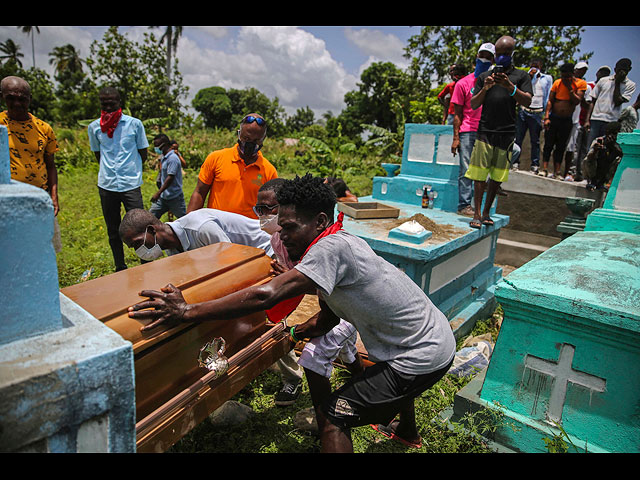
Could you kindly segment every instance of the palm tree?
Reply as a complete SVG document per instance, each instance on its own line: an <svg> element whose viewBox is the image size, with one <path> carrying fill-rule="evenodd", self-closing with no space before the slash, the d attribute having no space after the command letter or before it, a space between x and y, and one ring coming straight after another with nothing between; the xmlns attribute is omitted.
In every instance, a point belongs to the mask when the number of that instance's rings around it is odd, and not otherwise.
<svg viewBox="0 0 640 480"><path fill-rule="evenodd" d="M171 72L172 54L177 51L177 45L179 38L182 34L183 26L167 26L165 31L159 41L160 44L166 39L167 57L166 67L167 85L167 92L169 92L171 83ZM150 28L155 28L158 26L150 26Z"/></svg>
<svg viewBox="0 0 640 480"><path fill-rule="evenodd" d="M79 55L79 51L71 44L67 44L60 47L56 47L48 54L51 57L48 64L55 65L56 72L70 71L74 73L77 72L82 71L82 60Z"/></svg>
<svg viewBox="0 0 640 480"><path fill-rule="evenodd" d="M0 43L0 50L4 55L0 55L0 60L6 60L6 64L12 62L16 64L22 69L22 63L19 58L24 56L20 51L20 46L15 43L12 39L8 39L4 42Z"/></svg>
<svg viewBox="0 0 640 480"><path fill-rule="evenodd" d="M40 32L39 27L37 26L19 26L16 28L21 29L22 33L30 34L31 36L32 50L33 64L34 70L35 68L35 58L34 37L34 32L39 34Z"/></svg>

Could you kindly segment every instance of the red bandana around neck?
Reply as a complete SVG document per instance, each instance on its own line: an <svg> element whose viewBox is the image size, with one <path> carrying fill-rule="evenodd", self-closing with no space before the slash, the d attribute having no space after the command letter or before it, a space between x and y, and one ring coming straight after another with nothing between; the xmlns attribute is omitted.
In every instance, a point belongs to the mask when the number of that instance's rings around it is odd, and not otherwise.
<svg viewBox="0 0 640 480"><path fill-rule="evenodd" d="M295 310L302 300L305 294L282 301L267 311L266 312L267 316L271 322L277 323L285 318ZM343 229L343 223L344 213L340 212L335 223L328 227L313 240L301 257L300 260L305 256L312 246L318 242L321 239L329 235L337 232Z"/></svg>
<svg viewBox="0 0 640 480"><path fill-rule="evenodd" d="M113 112L109 112L101 111L100 124L101 130L103 133L107 133L108 137L112 139L114 131L118 124L122 114L122 110L121 108Z"/></svg>

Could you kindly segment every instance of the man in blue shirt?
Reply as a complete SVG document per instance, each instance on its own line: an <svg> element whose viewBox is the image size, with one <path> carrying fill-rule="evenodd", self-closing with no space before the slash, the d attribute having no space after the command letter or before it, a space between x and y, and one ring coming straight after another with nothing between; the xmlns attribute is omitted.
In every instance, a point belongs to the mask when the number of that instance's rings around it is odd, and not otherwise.
<svg viewBox="0 0 640 480"><path fill-rule="evenodd" d="M186 214L186 206L183 193L182 184L182 167L180 159L172 147L170 139L164 134L159 134L153 139L154 149L157 153L162 154L161 161L160 184L159 190L151 197L152 204L150 210L157 218L161 218L164 213L169 211L179 218Z"/></svg>
<svg viewBox="0 0 640 480"><path fill-rule="evenodd" d="M142 166L147 157L148 143L143 125L140 120L122 113L119 91L112 87L105 87L99 93L101 109L101 117L92 122L88 128L90 147L99 162L98 186L103 214L106 223L109 242L113 255L116 272L127 268L124 258L124 248L118 232L121 219L120 215L121 203L127 211L133 208L143 208L143 202L140 188L142 184Z"/></svg>
<svg viewBox="0 0 640 480"><path fill-rule="evenodd" d="M549 75L542 72L542 60L538 59L533 59L530 63L529 73L533 90L533 95L531 103L529 107L519 106L519 110L516 122L516 136L515 143L521 148L525 136L528 130L531 143L531 171L537 173L539 168L540 152L540 136L542 129L542 119L553 82L553 78ZM518 169L519 159L514 159L513 165L513 169Z"/></svg>

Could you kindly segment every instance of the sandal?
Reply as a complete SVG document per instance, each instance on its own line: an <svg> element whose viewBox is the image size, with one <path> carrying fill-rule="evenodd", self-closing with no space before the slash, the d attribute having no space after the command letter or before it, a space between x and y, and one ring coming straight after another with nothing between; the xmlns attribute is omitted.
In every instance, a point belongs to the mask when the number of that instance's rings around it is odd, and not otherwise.
<svg viewBox="0 0 640 480"><path fill-rule="evenodd" d="M372 428L384 436L388 438L399 442L409 447L414 448L422 448L422 441L421 437L417 442L412 442L404 439L396 435L390 427L380 424L375 425L373 424L369 424Z"/></svg>
<svg viewBox="0 0 640 480"><path fill-rule="evenodd" d="M494 221L489 217L486 217L482 219L482 224L488 226L492 226L494 225Z"/></svg>
<svg viewBox="0 0 640 480"><path fill-rule="evenodd" d="M483 226L482 225L481 221L476 219L472 219L469 224L470 227L473 228L479 229Z"/></svg>

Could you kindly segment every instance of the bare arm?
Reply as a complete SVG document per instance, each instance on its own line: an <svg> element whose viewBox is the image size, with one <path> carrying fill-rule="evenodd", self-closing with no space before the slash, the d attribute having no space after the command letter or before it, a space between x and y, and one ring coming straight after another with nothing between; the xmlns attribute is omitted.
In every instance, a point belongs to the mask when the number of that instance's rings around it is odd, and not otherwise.
<svg viewBox="0 0 640 480"><path fill-rule="evenodd" d="M489 74L485 80L482 89L474 95L472 97L470 100L470 104L471 108L475 110L480 107L483 103L486 95L486 92L494 86L495 82L493 76Z"/></svg>
<svg viewBox="0 0 640 480"><path fill-rule="evenodd" d="M307 338L312 338L321 336L327 333L339 323L340 319L328 306L325 302L320 300L319 303L321 308L320 312L312 317L306 322L295 326L294 332L296 337L300 339Z"/></svg>
<svg viewBox="0 0 640 480"><path fill-rule="evenodd" d="M453 132L453 138L451 148L451 153L455 156L459 149L460 141L459 132L460 134L460 127L462 122L463 116L463 106L458 104L454 104L454 109Z"/></svg>
<svg viewBox="0 0 640 480"><path fill-rule="evenodd" d="M269 309L284 300L298 296L305 293L316 286L310 279L294 268L285 273L277 276L265 284L247 288L218 299L194 304L187 304L180 290L170 284L165 287L160 291L144 290L140 292L140 296L149 298L129 308L129 318L153 321L140 329L145 332L160 326L170 327L183 322L195 322L230 319Z"/></svg>
<svg viewBox="0 0 640 480"><path fill-rule="evenodd" d="M211 187L211 185L206 184L199 179L198 178L197 184L190 198L189 203L187 207L187 213L200 209L204 206L204 201Z"/></svg>
<svg viewBox="0 0 640 480"><path fill-rule="evenodd" d="M544 129L548 129L550 124L550 115L552 108L553 104L555 101L555 92L551 91L549 95L549 97L545 110L545 112L543 120L543 125Z"/></svg>
<svg viewBox="0 0 640 480"><path fill-rule="evenodd" d="M151 202L156 202L161 195L173 182L175 178L175 175L167 175L167 177L164 182L161 186L159 190L151 197Z"/></svg>
<svg viewBox="0 0 640 480"><path fill-rule="evenodd" d="M58 175L53 154L44 154L44 161L46 166L48 181L47 179L48 187L48 191L51 197L54 208L54 216L58 216L57 215L59 211L58 192Z"/></svg>

